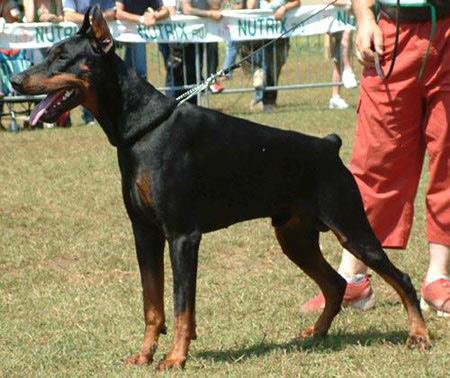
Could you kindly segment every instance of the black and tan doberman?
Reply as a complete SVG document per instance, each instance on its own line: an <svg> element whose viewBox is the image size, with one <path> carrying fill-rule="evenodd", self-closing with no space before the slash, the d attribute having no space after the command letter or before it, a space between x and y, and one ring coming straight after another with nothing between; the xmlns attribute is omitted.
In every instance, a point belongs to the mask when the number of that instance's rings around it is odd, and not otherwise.
<svg viewBox="0 0 450 378"><path fill-rule="evenodd" d="M320 138L269 127L186 103L179 106L175 100L164 96L149 83L139 78L115 53L111 34L98 8L94 7L85 16L84 23L76 35L54 46L45 61L12 78L13 87L24 94L49 94L31 114L31 125L41 120L51 122L64 112L82 104L96 117L112 145L116 147L122 180L123 198L133 229L143 289L145 327L144 342L139 353L128 360L134 364L150 364L153 360L159 336L166 331L163 301L163 250L167 240L172 264L175 322L174 339L172 349L158 365L159 370L184 366L190 343L196 337L195 303L198 252L202 234L220 229L241 221L264 217L271 217L277 238L284 253L319 285L326 298L326 306L316 323L300 334L304 336L325 336L333 320L340 309L346 282L323 258L319 245L319 233L331 230L343 246L385 279L399 294L408 314L409 328L408 345L424 349L429 346L428 332L418 304L415 290L408 276L390 262L372 231L365 214L360 194L353 178L339 157L340 139L335 135Z"/></svg>

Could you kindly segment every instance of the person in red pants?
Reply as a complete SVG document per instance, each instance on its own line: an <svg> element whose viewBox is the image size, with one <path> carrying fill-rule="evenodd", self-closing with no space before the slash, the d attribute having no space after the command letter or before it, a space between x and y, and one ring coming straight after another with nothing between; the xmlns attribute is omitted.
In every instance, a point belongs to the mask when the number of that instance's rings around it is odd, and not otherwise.
<svg viewBox="0 0 450 378"><path fill-rule="evenodd" d="M354 0L353 5L358 27L356 42L358 60L365 66L360 89L360 97L357 107L357 125L350 167L361 193L369 221L384 248L406 249L414 214L414 203L425 153L429 156L429 181L426 196L426 235L429 247L429 265L421 285L421 304L444 316L450 316L450 123L450 1L434 0L438 17L435 34L422 76L418 78L422 63L428 47L431 28L430 11L424 8L400 8L400 31L397 58L391 75L385 80L380 79L374 67L374 49L381 58L382 67L386 73L391 63L396 31L395 15L396 9L382 4L378 25L373 10L375 0ZM374 295L366 266L344 249L339 272L348 282L343 305L365 310L374 306ZM321 293L303 305L303 312L321 311L326 303Z"/></svg>

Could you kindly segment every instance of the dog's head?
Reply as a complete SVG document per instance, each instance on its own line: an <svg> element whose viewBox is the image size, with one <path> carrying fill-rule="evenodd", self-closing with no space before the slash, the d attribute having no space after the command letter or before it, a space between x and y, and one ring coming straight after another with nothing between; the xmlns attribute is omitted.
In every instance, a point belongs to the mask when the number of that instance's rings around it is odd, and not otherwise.
<svg viewBox="0 0 450 378"><path fill-rule="evenodd" d="M45 94L48 96L34 108L30 116L30 122L33 126L40 120L46 122L55 122L61 114L80 105L85 106L95 117L98 113L98 109L96 85L104 74L107 62L106 56L114 52L114 46L111 34L107 24L98 6L90 8L86 13L83 24L77 34L57 44L51 48L46 59L40 64L33 66L29 69L12 77L11 82L14 88L21 93L31 95Z"/></svg>

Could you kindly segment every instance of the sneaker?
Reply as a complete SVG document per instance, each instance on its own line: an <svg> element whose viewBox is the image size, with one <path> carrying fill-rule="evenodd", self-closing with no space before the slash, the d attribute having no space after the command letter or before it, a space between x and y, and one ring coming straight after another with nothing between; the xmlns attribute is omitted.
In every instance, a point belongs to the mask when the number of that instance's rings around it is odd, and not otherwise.
<svg viewBox="0 0 450 378"><path fill-rule="evenodd" d="M441 278L426 284L423 282L420 289L421 297L421 307L423 311L431 310L435 311L438 316L445 317L450 317L450 280L449 276L444 278Z"/></svg>
<svg viewBox="0 0 450 378"><path fill-rule="evenodd" d="M256 89L261 89L265 87L266 77L265 71L263 69L259 68L257 69L256 69L253 75L253 87Z"/></svg>
<svg viewBox="0 0 450 378"><path fill-rule="evenodd" d="M67 128L72 126L70 115L71 114L67 111L68 112L64 112L58 119L56 123L58 127L63 127Z"/></svg>
<svg viewBox="0 0 450 378"><path fill-rule="evenodd" d="M249 106L251 111L254 112L263 112L265 111L265 107L262 101L255 102L257 101L253 100L252 99Z"/></svg>
<svg viewBox="0 0 450 378"><path fill-rule="evenodd" d="M345 88L348 89L354 88L358 86L358 82L357 81L354 72L353 73L352 69L344 69L342 73L342 82Z"/></svg>
<svg viewBox="0 0 450 378"><path fill-rule="evenodd" d="M375 306L375 296L372 289L369 275L364 275L364 277L359 283L347 283L347 284L342 303L342 307L346 307L358 309L364 311L368 310ZM312 313L321 312L325 306L325 299L322 293L319 294L311 299L303 305L301 311L304 313Z"/></svg>
<svg viewBox="0 0 450 378"><path fill-rule="evenodd" d="M210 91L214 94L217 94L223 91L224 89L224 88L220 83L216 82L209 86Z"/></svg>
<svg viewBox="0 0 450 378"><path fill-rule="evenodd" d="M339 96L333 96L329 101L329 109L347 109L349 106L343 98L338 95Z"/></svg>
<svg viewBox="0 0 450 378"><path fill-rule="evenodd" d="M266 113L270 114L274 112L276 108L276 105L274 104L264 104L263 107L263 111Z"/></svg>

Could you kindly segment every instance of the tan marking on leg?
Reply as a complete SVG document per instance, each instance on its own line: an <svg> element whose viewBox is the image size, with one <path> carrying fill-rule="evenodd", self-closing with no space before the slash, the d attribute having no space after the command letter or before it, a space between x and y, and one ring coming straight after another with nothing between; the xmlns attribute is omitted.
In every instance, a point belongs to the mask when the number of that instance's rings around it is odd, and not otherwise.
<svg viewBox="0 0 450 378"><path fill-rule="evenodd" d="M183 368L187 357L190 343L192 339L195 339L195 312L187 309L186 311L176 316L175 321L175 334L172 348L168 355L158 364L157 370L161 371L173 368Z"/></svg>
<svg viewBox="0 0 450 378"><path fill-rule="evenodd" d="M156 276L153 274L145 272L142 277L143 289L144 314L145 324L144 340L140 352L136 355L128 358L127 363L135 365L151 364L153 361L153 357L156 350L159 337L161 333L165 333L165 322L163 296L164 286L163 272L161 272Z"/></svg>
<svg viewBox="0 0 450 378"><path fill-rule="evenodd" d="M388 276L384 275L381 275L383 279L393 287L400 297L403 304L406 309L408 318L409 328L409 336L406 343L409 348L416 348L421 351L431 348L431 343L426 324L419 310L418 304L413 303L405 294L404 289Z"/></svg>

